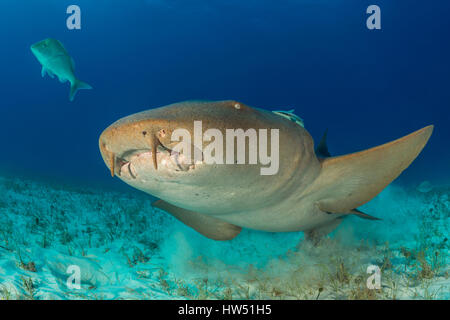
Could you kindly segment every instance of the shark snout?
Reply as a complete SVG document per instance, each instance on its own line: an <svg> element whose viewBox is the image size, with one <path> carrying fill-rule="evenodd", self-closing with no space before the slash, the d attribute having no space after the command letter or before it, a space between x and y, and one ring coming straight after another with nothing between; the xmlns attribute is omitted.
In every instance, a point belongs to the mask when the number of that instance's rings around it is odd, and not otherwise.
<svg viewBox="0 0 450 320"><path fill-rule="evenodd" d="M111 176L120 175L121 169L124 165L130 166L130 162L133 157L144 154L153 164L154 169L158 169L158 160L157 153L164 151L171 151L164 147L160 140L163 135L164 131L147 120L146 122L126 123L118 125L114 124L104 130L99 139L99 148L105 163L110 170Z"/></svg>
<svg viewBox="0 0 450 320"><path fill-rule="evenodd" d="M100 141L99 146L102 157L106 165L110 170L112 178L115 174L115 170L116 154L108 149L106 141L104 139L100 139Z"/></svg>
<svg viewBox="0 0 450 320"><path fill-rule="evenodd" d="M115 174L120 176L120 168L128 162L127 157L134 150L144 150L148 149L147 143L138 139L125 128L115 127L109 127L103 131L99 139L99 148L103 159L106 165L109 168L112 178Z"/></svg>

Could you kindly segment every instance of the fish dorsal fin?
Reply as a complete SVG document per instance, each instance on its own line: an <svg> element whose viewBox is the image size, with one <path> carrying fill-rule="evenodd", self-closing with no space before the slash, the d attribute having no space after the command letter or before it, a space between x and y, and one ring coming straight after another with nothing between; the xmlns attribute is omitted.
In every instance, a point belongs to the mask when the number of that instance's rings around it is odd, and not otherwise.
<svg viewBox="0 0 450 320"><path fill-rule="evenodd" d="M315 150L316 155L323 158L331 157L331 155L328 150L327 141L327 135L328 129L326 129L318 145Z"/></svg>
<svg viewBox="0 0 450 320"><path fill-rule="evenodd" d="M433 131L433 126L428 126L399 139L364 151L337 157L325 158L321 163L322 169L318 177L309 188L308 193L313 194L316 199L316 205L321 211L333 213L347 213L368 202L379 193L405 170L418 155L425 146Z"/></svg>
<svg viewBox="0 0 450 320"><path fill-rule="evenodd" d="M213 217L202 214L181 208L168 203L162 200L158 200L152 204L153 206L168 212L183 223L192 228L206 237L215 240L230 240L237 236L240 232L241 228Z"/></svg>
<svg viewBox="0 0 450 320"><path fill-rule="evenodd" d="M58 44L61 48L64 54L64 55L68 55L68 52L65 47L62 43L61 41L55 39L56 43L58 43Z"/></svg>
<svg viewBox="0 0 450 320"><path fill-rule="evenodd" d="M298 116L293 113L294 111L294 109L290 109L292 110L284 111L271 111L274 113L278 115L296 123L302 127L304 127L304 120Z"/></svg>

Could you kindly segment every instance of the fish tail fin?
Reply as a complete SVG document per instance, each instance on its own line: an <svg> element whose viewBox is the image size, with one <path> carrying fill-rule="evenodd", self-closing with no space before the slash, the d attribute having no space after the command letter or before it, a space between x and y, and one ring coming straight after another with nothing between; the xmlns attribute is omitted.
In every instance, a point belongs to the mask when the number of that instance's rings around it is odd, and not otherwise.
<svg viewBox="0 0 450 320"><path fill-rule="evenodd" d="M70 93L69 97L70 101L73 101L76 93L77 93L78 90L83 89L92 89L92 86L91 86L87 83L77 79L71 83Z"/></svg>

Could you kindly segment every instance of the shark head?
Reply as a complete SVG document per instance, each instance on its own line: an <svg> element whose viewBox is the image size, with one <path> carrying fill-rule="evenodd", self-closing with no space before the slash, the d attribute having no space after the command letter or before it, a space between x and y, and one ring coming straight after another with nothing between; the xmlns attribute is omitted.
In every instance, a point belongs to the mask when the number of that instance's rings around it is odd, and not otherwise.
<svg viewBox="0 0 450 320"><path fill-rule="evenodd" d="M195 122L201 122L203 131L214 128L224 132L228 128L238 125L244 125L242 116L245 112L243 104L233 101L221 101L212 103L208 102L184 102L145 111L120 119L104 130L99 139L99 147L104 160L110 171L112 176L116 175L121 177L123 173L131 174L132 179L138 175L146 173L156 175L161 179L165 176L170 177L178 173L182 174L197 168L202 164L203 156L194 145L195 133ZM190 157L186 157L186 151L182 154L177 147L182 139L178 138L177 132L186 134L190 141L185 141L191 148ZM247 107L249 112L254 110ZM197 158L193 159L196 152ZM199 133L203 138L203 132ZM139 165L145 162L145 166Z"/></svg>
<svg viewBox="0 0 450 320"><path fill-rule="evenodd" d="M112 176L116 176L131 186L161 198L175 202L183 200L183 205L188 201L182 195L191 196L204 193L204 198L212 197L212 190L217 189L217 198L221 197L220 202L225 203L226 198L248 198L251 191L250 186L261 179L261 167L266 168L271 164L250 162L250 138L246 137L244 156L239 159L239 150L235 149L231 161L228 157L229 149L225 151L229 130L238 129L245 133L249 130L269 132L266 137L269 147L265 150L268 158L273 159L278 150L273 150L276 143L272 143L273 136L271 130L277 130L280 121L292 123L267 111L249 107L242 103L235 101L197 102L178 103L163 107L149 110L128 116L117 121L104 130L99 139L99 147L104 161ZM223 163L214 162L207 155L217 155L219 149L224 150ZM212 143L218 141L218 136L223 137L216 150L211 153L207 152ZM293 173L280 166L280 173L276 173L287 178ZM273 182L273 178L264 178ZM261 158L261 152L256 157ZM238 141L235 145L237 149Z"/></svg>
<svg viewBox="0 0 450 320"><path fill-rule="evenodd" d="M99 145L102 156L112 175L125 179L136 179L137 176L145 175L160 176L169 175L179 171L187 171L188 167L184 166L178 159L178 154L170 148L173 143L169 140L174 130L174 126L181 125L183 123L171 121L159 114L158 110L150 110L145 112L132 115L119 120L104 130L99 139Z"/></svg>

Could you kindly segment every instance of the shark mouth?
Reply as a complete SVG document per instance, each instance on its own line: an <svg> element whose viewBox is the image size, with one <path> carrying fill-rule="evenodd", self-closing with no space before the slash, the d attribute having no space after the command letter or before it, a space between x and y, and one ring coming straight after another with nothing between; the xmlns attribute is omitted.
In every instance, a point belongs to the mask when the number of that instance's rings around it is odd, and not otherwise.
<svg viewBox="0 0 450 320"><path fill-rule="evenodd" d="M169 149L161 145L156 148L156 154L153 154L153 151L149 150L129 150L125 152L121 156L117 156L111 153L110 164L111 175L123 176L123 173L135 180L138 174L136 168L153 162L155 170L161 170L164 172L186 172L195 169L195 164L190 163L184 155L178 152Z"/></svg>

